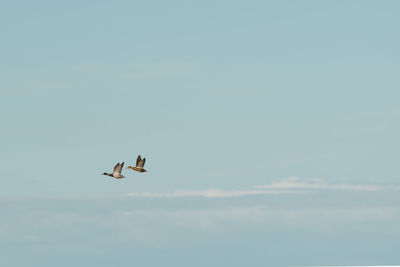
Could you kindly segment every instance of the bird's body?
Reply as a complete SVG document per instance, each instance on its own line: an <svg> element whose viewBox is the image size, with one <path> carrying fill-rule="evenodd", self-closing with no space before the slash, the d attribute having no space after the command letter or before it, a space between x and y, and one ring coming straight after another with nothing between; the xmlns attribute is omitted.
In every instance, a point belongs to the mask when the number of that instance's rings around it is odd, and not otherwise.
<svg viewBox="0 0 400 267"><path fill-rule="evenodd" d="M148 171L142 168L140 168L129 166L126 168L130 168L138 172L146 172Z"/></svg>
<svg viewBox="0 0 400 267"><path fill-rule="evenodd" d="M122 170L124 163L123 161L122 164L118 163L116 164L112 173L108 173L104 172L103 175L105 175L118 179L124 178L126 177L121 174L122 172Z"/></svg>
<svg viewBox="0 0 400 267"><path fill-rule="evenodd" d="M129 168L138 172L146 172L148 171L143 168L146 160L145 158L142 159L140 155L137 158L136 162L136 166L134 167L130 166L126 167Z"/></svg>

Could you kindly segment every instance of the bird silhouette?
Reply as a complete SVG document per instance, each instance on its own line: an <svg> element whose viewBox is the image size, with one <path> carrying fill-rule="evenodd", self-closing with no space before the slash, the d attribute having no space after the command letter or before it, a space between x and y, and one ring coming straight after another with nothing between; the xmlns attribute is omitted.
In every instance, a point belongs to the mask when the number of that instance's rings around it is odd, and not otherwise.
<svg viewBox="0 0 400 267"><path fill-rule="evenodd" d="M148 171L143 168L145 164L146 160L145 158L142 159L140 155L137 158L136 162L136 166L134 167L130 166L126 167L129 168L138 172L146 172Z"/></svg>
<svg viewBox="0 0 400 267"><path fill-rule="evenodd" d="M121 174L122 172L122 170L124 163L123 161L121 165L119 162L115 165L115 166L112 173L107 173L105 172L101 175L107 175L114 178L119 179L124 178L126 177Z"/></svg>

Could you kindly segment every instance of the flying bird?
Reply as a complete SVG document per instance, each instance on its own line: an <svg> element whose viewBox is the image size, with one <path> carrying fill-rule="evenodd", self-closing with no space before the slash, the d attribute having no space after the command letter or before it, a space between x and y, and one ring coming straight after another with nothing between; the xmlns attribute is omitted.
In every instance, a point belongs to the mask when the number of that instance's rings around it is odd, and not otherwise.
<svg viewBox="0 0 400 267"><path fill-rule="evenodd" d="M129 166L126 168L129 168L138 172L146 172L148 171L143 168L145 164L146 159L144 158L142 159L140 155L137 158L136 163L136 167Z"/></svg>
<svg viewBox="0 0 400 267"><path fill-rule="evenodd" d="M107 173L105 172L101 175L107 175L114 178L118 179L123 178L124 178L126 177L121 174L122 172L122 170L124 163L123 161L121 165L119 162L115 165L113 172L111 173Z"/></svg>

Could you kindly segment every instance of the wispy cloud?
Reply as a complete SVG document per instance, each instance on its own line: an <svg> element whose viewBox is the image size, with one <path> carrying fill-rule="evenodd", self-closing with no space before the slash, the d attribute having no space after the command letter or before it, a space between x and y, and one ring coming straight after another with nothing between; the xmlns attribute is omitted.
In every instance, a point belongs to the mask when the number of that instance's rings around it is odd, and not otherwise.
<svg viewBox="0 0 400 267"><path fill-rule="evenodd" d="M277 194L300 193L293 190L251 190L231 190L209 189L206 190L177 190L171 193L157 193L145 192L141 193L137 192L133 192L126 194L129 196L141 197L160 198L167 198L188 197L195 197L218 198L224 198L245 196L252 195L258 195Z"/></svg>
<svg viewBox="0 0 400 267"><path fill-rule="evenodd" d="M214 188L203 190L177 190L170 193L139 192L131 192L126 195L136 197L161 198L197 197L216 198L229 198L246 196L257 195L284 194L302 193L303 194L307 193L313 190L332 190L355 191L371 191L394 190L398 190L399 186L391 186L393 187L367 184L328 183L320 179L311 179L307 180L296 177L290 177L290 178L264 185L257 185L252 187L250 189L227 190Z"/></svg>
<svg viewBox="0 0 400 267"><path fill-rule="evenodd" d="M381 190L388 189L387 187L368 184L349 184L345 183L333 184L328 183L320 179L315 179L307 180L296 177L291 177L281 181L273 183L266 185L262 185L254 186L254 188L259 189L319 189L338 190L342 190L365 191L377 191Z"/></svg>
<svg viewBox="0 0 400 267"><path fill-rule="evenodd" d="M115 200L108 200L110 205L107 209L99 210L95 209L92 203L81 203L84 209L75 211L75 204L54 199L53 204L64 207L60 209L38 211L23 207L20 211L12 211L10 215L3 218L1 227L3 231L0 242L17 242L33 244L45 244L61 242L84 242L88 239L103 242L105 237L114 242L128 241L140 244L160 245L160 241L166 245L174 241L186 240L186 235L178 237L173 233L200 233L211 235L224 235L224 233L235 233L239 232L248 233L255 229L263 232L290 231L305 229L313 233L317 232L348 231L350 225L357 226L357 231L368 232L382 229L370 225L380 225L393 222L392 226L397 232L396 223L400 215L399 209L395 207L354 207L350 208L326 207L310 208L306 207L296 208L280 208L272 206L234 206L230 204L217 208L204 206L197 208L178 209L161 207L159 205L162 201L156 203L156 207L140 209L130 208L120 208L120 202ZM97 236L100 231L102 236ZM385 231L391 231L387 227Z"/></svg>

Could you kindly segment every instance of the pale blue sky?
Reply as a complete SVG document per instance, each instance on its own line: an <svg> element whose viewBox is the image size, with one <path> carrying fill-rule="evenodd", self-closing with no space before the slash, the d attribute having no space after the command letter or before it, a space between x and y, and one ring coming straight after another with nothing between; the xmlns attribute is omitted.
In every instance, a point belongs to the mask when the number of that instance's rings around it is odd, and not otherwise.
<svg viewBox="0 0 400 267"><path fill-rule="evenodd" d="M0 7L1 56L0 65L1 162L2 170L0 229L1 246L7 249L6 266L28 266L32 262L42 266L54 266L59 258L69 267L72 261L62 260L83 258L82 265L109 266L116 258L121 266L137 263L146 266L146 258L165 252L165 258L154 259L149 265L186 266L243 266L251 259L255 266L349 264L399 264L400 260L393 248L400 234L396 226L400 217L398 171L400 120L399 89L400 36L399 1L203 1L196 3L185 1L67 1L6 1ZM133 164L138 153L147 158L148 173L140 174L124 170L125 179L117 181L99 174L111 170L117 161ZM288 211L300 225L301 233L295 235L298 226L286 225ZM29 255L28 261L13 261L22 249ZM319 218L333 231L317 232ZM237 219L250 213L257 217L257 222ZM114 230L112 220L115 215L121 230ZM112 247L110 254L102 252L109 241ZM318 257L309 251L318 248L322 251ZM53 249L55 257L47 259L46 254ZM273 251L274 258L265 256L267 250ZM129 252L142 256L131 260ZM349 235L361 225L362 229L353 236ZM348 253L350 247L358 247L354 253ZM144 230L129 232L130 227ZM361 214L355 219L347 214ZM232 261L223 261L235 254ZM206 220L205 227L197 221ZM288 261L288 253L295 255ZM195 255L203 259L195 262Z"/></svg>

